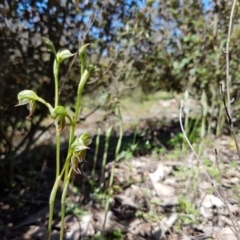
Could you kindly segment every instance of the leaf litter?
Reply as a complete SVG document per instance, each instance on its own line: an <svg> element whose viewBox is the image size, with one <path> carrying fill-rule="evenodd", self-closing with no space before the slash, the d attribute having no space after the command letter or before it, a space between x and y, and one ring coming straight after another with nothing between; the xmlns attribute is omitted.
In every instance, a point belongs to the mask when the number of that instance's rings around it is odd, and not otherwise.
<svg viewBox="0 0 240 240"><path fill-rule="evenodd" d="M236 239L232 222L225 204L214 191L212 184L205 176L203 169L207 170L217 186L222 188L230 210L237 222L240 223L239 194L239 162L236 150L232 147L230 138L225 136L213 140L209 146L204 147L201 159L207 159L206 166L200 166L191 152L185 153L179 151L177 156L168 158L172 151L161 153L157 157L147 156L136 157L116 163L114 173L114 193L110 198L110 205L106 215L105 206L106 198L102 201L96 201L95 197L86 198L69 196L77 207L85 209L85 215L71 214L66 215L66 230L65 239L73 240L82 239L92 239L100 231L104 230L107 235L119 230L123 233L121 239L150 239L154 240L169 239L195 240L210 239L222 240L227 239L232 240ZM8 239L14 239L17 235L18 239L45 239L46 233L48 207L41 209L39 214L34 214L17 226L5 228L3 232ZM101 188L107 190L113 162L109 162L106 167L105 180ZM55 221L51 239L59 239L59 222ZM213 151L216 145L218 150L220 174L217 166L216 157ZM85 172L81 180L84 185L89 177ZM6 204L2 204L2 209L6 208ZM56 207L58 210L60 206L58 202ZM100 194L96 190L95 195Z"/></svg>

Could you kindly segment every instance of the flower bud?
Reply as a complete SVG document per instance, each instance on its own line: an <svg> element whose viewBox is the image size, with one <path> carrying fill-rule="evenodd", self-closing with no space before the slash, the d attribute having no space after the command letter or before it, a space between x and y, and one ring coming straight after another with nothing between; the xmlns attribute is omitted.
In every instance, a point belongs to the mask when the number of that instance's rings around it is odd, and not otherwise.
<svg viewBox="0 0 240 240"><path fill-rule="evenodd" d="M95 66L93 65L89 65L87 68L87 69L89 73L90 75L91 73L95 68Z"/></svg>
<svg viewBox="0 0 240 240"><path fill-rule="evenodd" d="M82 139L83 141L85 146L89 146L91 144L92 140L92 139L91 135L87 132L83 134L80 136L81 141Z"/></svg>
<svg viewBox="0 0 240 240"><path fill-rule="evenodd" d="M80 58L85 55L87 47L91 44L88 44L90 43L86 44L82 46L80 47L82 48L80 48L78 53Z"/></svg>
<svg viewBox="0 0 240 240"><path fill-rule="evenodd" d="M53 44L48 38L44 37L42 37L42 39L46 46L48 50L52 52L56 58L56 52L55 48Z"/></svg>

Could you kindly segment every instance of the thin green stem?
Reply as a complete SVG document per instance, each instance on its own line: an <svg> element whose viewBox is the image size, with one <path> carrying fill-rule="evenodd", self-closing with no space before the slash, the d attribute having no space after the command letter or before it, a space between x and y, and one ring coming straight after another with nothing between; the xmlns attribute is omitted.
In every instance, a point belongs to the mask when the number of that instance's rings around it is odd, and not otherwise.
<svg viewBox="0 0 240 240"><path fill-rule="evenodd" d="M49 203L50 207L49 214L48 236L48 240L50 239L51 228L53 215L54 204L56 196L57 188L58 190L59 183L61 179L61 176L59 176L60 170L60 133L57 122L55 122L56 136L56 180L50 196L50 200ZM59 65L56 59L55 59L53 68L55 84L55 109L58 105L58 99L59 95L58 90L58 83ZM47 104L48 107L52 105ZM49 108L49 109L51 113L51 108Z"/></svg>
<svg viewBox="0 0 240 240"><path fill-rule="evenodd" d="M71 152L70 149L66 159L65 163L62 170L60 174L57 178L54 184L53 188L51 192L49 203L50 208L49 213L48 231L48 238L46 239L50 240L50 236L52 223L53 215L54 204L58 187L60 182L63 175L63 173L65 173L67 168L68 168L71 155ZM65 216L65 211L64 214Z"/></svg>
<svg viewBox="0 0 240 240"><path fill-rule="evenodd" d="M64 187L61 200L61 227L60 236L60 240L63 240L64 234L64 226L65 220L64 222L65 216L65 205L67 192L69 184L70 178L72 172L72 168L71 168L64 184Z"/></svg>
<svg viewBox="0 0 240 240"><path fill-rule="evenodd" d="M101 129L99 127L98 129L98 134L97 132L96 142L95 151L93 165L92 174L92 178L94 177L95 173L97 158L99 149L100 137L101 133Z"/></svg>
<svg viewBox="0 0 240 240"><path fill-rule="evenodd" d="M71 157L72 153L71 149L69 146L67 157L64 164L63 168L60 175L62 176L64 172L64 185L67 179L68 173L70 162Z"/></svg>
<svg viewBox="0 0 240 240"><path fill-rule="evenodd" d="M53 108L52 106L43 99L39 97L38 97L37 101L42 103L43 104L48 108L50 113L52 112Z"/></svg>
<svg viewBox="0 0 240 240"><path fill-rule="evenodd" d="M123 132L123 124L121 112L119 105L118 107L118 112L120 125L119 130L119 137L115 152L115 160L116 160L120 150L122 142ZM135 139L135 136L134 137Z"/></svg>
<svg viewBox="0 0 240 240"><path fill-rule="evenodd" d="M55 58L53 69L54 74L55 86L55 107L59 106L58 105L59 93L58 85L59 87L59 82L58 78L59 74L59 64Z"/></svg>
<svg viewBox="0 0 240 240"><path fill-rule="evenodd" d="M133 142L132 140L132 145L135 145L136 144L136 140L139 129L138 125L135 129L134 133ZM122 117L121 120L122 122Z"/></svg>
<svg viewBox="0 0 240 240"><path fill-rule="evenodd" d="M68 173L69 171L70 159L65 162L66 164L65 163L64 177L64 185L67 180Z"/></svg>
<svg viewBox="0 0 240 240"><path fill-rule="evenodd" d="M70 161L72 153L73 152L69 150L68 153L67 157L65 161L64 165L60 174L61 178L63 176L63 172L64 174L68 165L67 164L67 162L69 162Z"/></svg>
<svg viewBox="0 0 240 240"><path fill-rule="evenodd" d="M101 175L100 182L102 183L104 180L104 175L105 169L107 158L108 153L109 141L111 135L112 127L113 126L110 126L107 131L106 133L106 137L104 150L103 161L102 160Z"/></svg>
<svg viewBox="0 0 240 240"><path fill-rule="evenodd" d="M60 173L60 131L57 123L55 123L56 133L56 179L57 179Z"/></svg>
<svg viewBox="0 0 240 240"><path fill-rule="evenodd" d="M58 188L61 178L61 176L59 176L56 180L54 184L53 188L50 195L49 204L49 213L48 230L48 234L47 239L50 240L50 236L52 227L53 214L54 208L54 204L56 196L56 195Z"/></svg>
<svg viewBox="0 0 240 240"><path fill-rule="evenodd" d="M60 171L60 132L58 127L58 123L55 123L56 133L56 180L59 175ZM59 79L58 81L59 69L59 64L55 58L53 70L54 71L55 87L55 109L58 105L58 98L59 96L58 89Z"/></svg>

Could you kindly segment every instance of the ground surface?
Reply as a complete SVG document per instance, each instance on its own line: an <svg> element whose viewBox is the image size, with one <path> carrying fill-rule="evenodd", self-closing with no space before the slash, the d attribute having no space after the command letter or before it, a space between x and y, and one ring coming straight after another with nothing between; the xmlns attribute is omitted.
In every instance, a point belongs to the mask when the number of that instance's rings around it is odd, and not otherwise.
<svg viewBox="0 0 240 240"><path fill-rule="evenodd" d="M238 239L233 235L234 223L231 219L240 220L239 175L239 161L234 145L229 136L224 136L217 138L209 136L193 145L198 151L203 164L200 164L196 157L189 149L186 144L182 145L179 139L180 127L177 121L179 112L179 101L168 96L160 101L157 96L151 100L129 105L128 99L122 103L122 111L124 123L126 127L121 157L114 165L113 158L117 137L112 136L108 160L104 176L104 180L100 185L101 167L101 161L104 150L100 148L96 173L91 177L92 160L95 148L94 144L88 154L88 162L83 166L81 175L75 176L74 182L69 191L66 212L66 239L103 239L98 237L98 232L104 230L108 239L194 239L198 240L203 239ZM46 145L39 144L25 162L27 174L16 176L15 185L5 193L0 203L1 209L1 232L5 239L45 239L48 214L48 198L54 179L54 150L49 145L53 137L50 129L39 141L48 141ZM78 128L79 133L86 129L95 135L98 127L107 129L107 123L103 121L104 117L104 111L98 111L88 119L88 124L84 123ZM59 239L59 213L61 192L56 202L55 221L53 227L52 239ZM109 176L114 166L114 174L113 195L108 192ZM133 143L133 137L136 125L139 125L139 137ZM107 214L105 214L105 205L109 198L110 204ZM194 110L199 109L195 101ZM63 146L62 153L66 150ZM104 136L100 139L104 142Z"/></svg>

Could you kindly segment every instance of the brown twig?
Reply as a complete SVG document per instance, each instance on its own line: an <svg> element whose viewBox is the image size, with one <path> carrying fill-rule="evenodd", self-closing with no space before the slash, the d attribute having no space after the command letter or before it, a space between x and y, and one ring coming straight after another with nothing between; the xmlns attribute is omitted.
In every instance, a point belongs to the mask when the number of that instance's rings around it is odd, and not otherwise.
<svg viewBox="0 0 240 240"><path fill-rule="evenodd" d="M231 33L233 18L234 11L236 4L237 0L233 0L233 3L230 16L229 22L228 33L226 45L226 52L225 50L226 58L226 78L227 96L227 108L230 119L232 118L231 112L231 108L230 91L230 79L229 68L230 64L229 55L229 49Z"/></svg>

